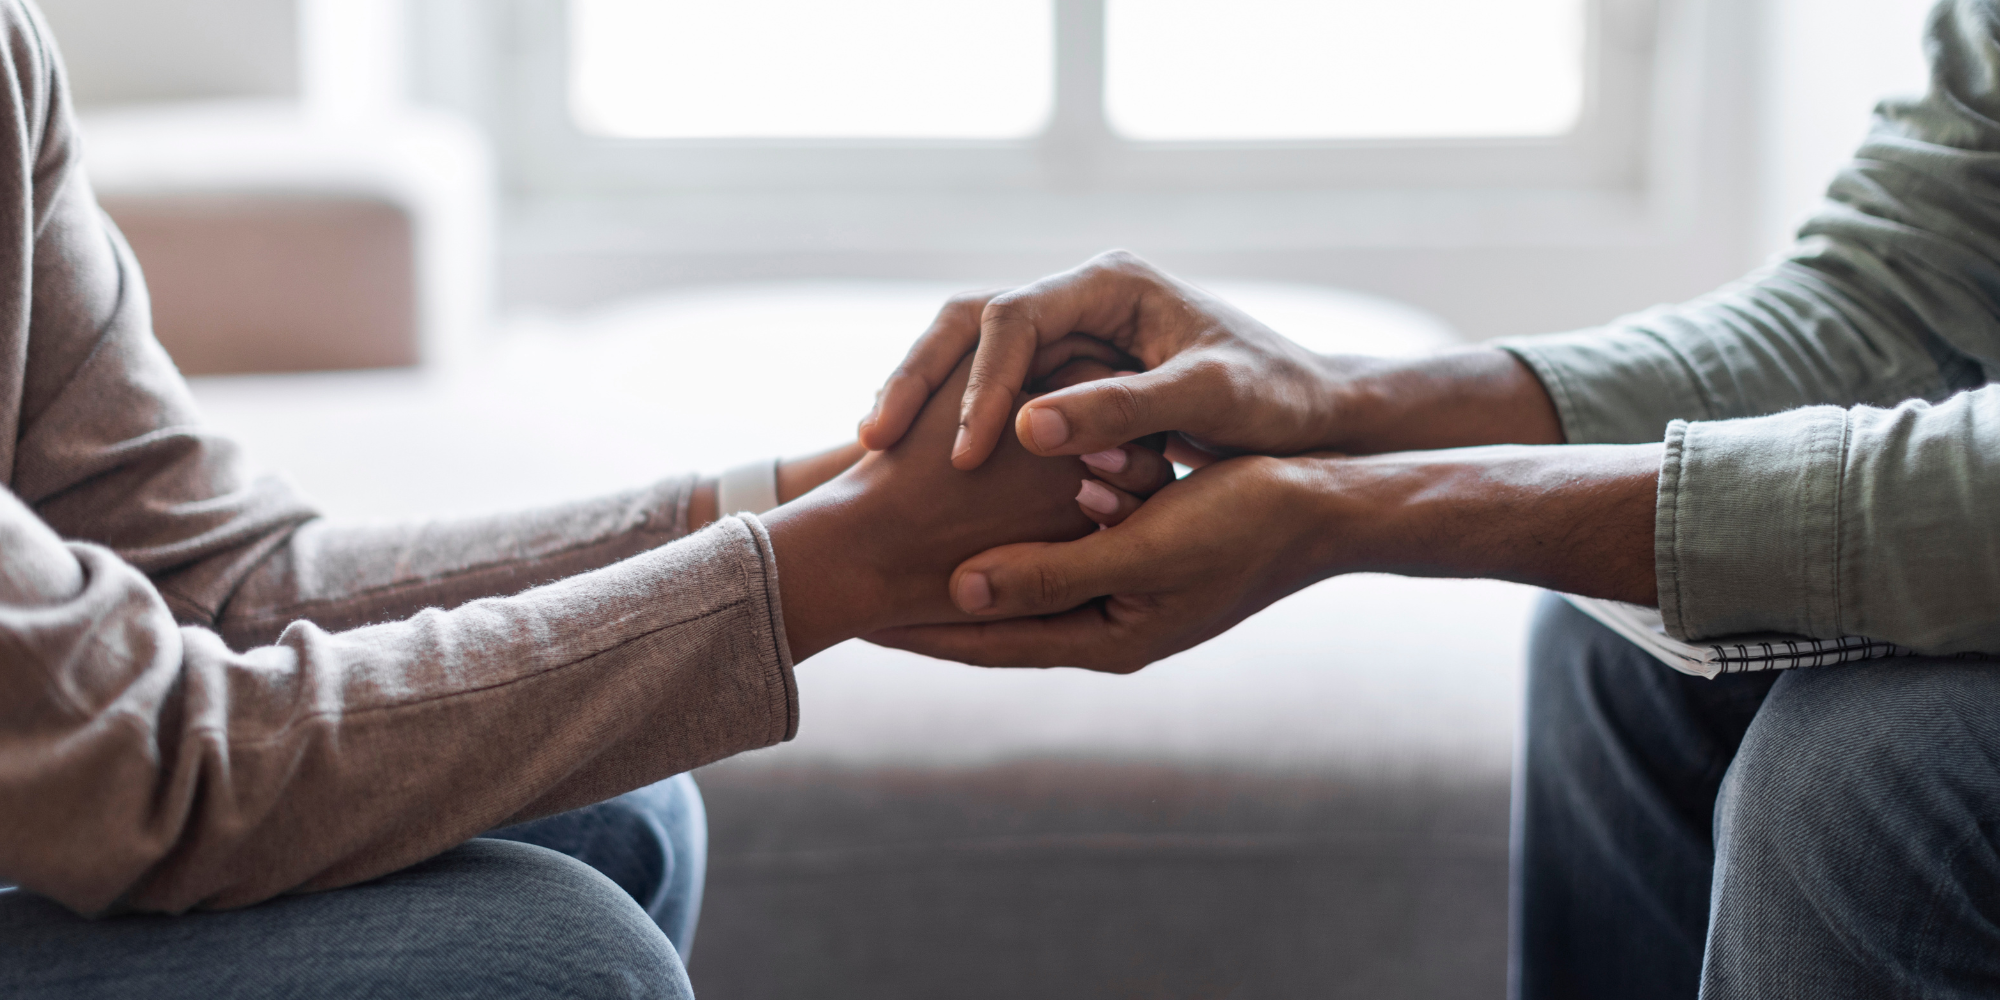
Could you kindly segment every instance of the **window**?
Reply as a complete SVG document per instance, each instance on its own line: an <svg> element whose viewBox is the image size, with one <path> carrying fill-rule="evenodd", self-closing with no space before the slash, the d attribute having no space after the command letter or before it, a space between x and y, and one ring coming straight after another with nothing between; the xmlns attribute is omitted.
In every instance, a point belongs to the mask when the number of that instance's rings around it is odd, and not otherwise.
<svg viewBox="0 0 2000 1000"><path fill-rule="evenodd" d="M1105 111L1112 133L1136 140L1280 140L1534 136L1559 136L1575 126L1583 106L1585 5L1579 0L1429 0L1399 3L1376 0L1109 0L1106 7Z"/></svg>
<svg viewBox="0 0 2000 1000"><path fill-rule="evenodd" d="M1055 6L1048 0L741 0L569 0L570 107L577 127L590 136L633 139L793 138L1027 139L1049 126L1055 89ZM1210 141L1562 135L1576 125L1584 97L1584 0L1437 0L1404 4L1362 0L1108 0L1103 9L1103 115L1110 134L1123 139Z"/></svg>
<svg viewBox="0 0 2000 1000"><path fill-rule="evenodd" d="M513 94L485 115L501 136L515 191L532 195L620 197L756 191L995 192L1338 190L1373 187L1603 187L1638 183L1649 105L1653 4L1659 0L993 0L509 0L499 69Z"/></svg>
<svg viewBox="0 0 2000 1000"><path fill-rule="evenodd" d="M1185 274L1326 280L1421 303L1484 333L1549 329L1708 287L1736 269L1757 181L1760 5L1721 0L675 0L400 0L412 14L414 93L479 120L491 134L505 189L502 256L513 301L571 302L669 283L839 277L1003 281L1043 274L1111 246L1127 246Z"/></svg>
<svg viewBox="0 0 2000 1000"><path fill-rule="evenodd" d="M1053 107L1052 16L1049 0L730 0L571 0L569 21L570 101L575 123L588 135L650 139L778 137L840 138L1021 139L1042 131Z"/></svg>

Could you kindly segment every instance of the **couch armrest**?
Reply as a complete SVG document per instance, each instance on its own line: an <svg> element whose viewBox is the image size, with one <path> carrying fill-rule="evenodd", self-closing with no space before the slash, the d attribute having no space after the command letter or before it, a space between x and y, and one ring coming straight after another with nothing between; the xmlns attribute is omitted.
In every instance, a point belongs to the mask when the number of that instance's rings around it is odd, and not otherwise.
<svg viewBox="0 0 2000 1000"><path fill-rule="evenodd" d="M186 372L201 373L384 367L439 361L458 353L488 324L492 283L494 183L486 145L475 130L450 116L407 110L355 120L318 118L289 103L220 103L158 106L95 113L84 118L85 166L105 208L131 241L153 292L157 334Z"/></svg>

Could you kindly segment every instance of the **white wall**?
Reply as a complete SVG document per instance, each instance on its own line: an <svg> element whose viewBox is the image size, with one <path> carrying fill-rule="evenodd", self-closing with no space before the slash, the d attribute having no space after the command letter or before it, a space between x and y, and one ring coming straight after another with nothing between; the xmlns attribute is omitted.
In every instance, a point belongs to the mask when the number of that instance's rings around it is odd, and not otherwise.
<svg viewBox="0 0 2000 1000"><path fill-rule="evenodd" d="M1782 248L1815 207L1832 175L1851 155L1865 133L1873 106L1884 96L1919 93L1925 88L1927 73L1920 35L1933 0L1767 0L1762 184L1756 240L1760 256Z"/></svg>
<svg viewBox="0 0 2000 1000"><path fill-rule="evenodd" d="M314 110L340 115L364 114L401 101L406 91L404 0L42 0L42 7L56 35L80 103L87 108L168 101L247 98L301 99Z"/></svg>
<svg viewBox="0 0 2000 1000"><path fill-rule="evenodd" d="M300 66L298 9L295 0L41 0L41 5L62 49L79 102L87 106L170 100L246 97L291 97L299 94Z"/></svg>

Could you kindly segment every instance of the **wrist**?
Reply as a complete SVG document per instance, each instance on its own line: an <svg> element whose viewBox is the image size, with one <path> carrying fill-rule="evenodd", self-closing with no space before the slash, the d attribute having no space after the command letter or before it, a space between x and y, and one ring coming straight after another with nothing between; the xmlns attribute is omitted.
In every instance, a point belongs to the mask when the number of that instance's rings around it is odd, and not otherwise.
<svg viewBox="0 0 2000 1000"><path fill-rule="evenodd" d="M1244 552L1242 558L1256 562L1259 574L1287 592L1351 570L1355 549L1344 525L1359 520L1354 513L1359 497L1345 486L1351 479L1345 457L1315 454L1289 457L1243 456L1228 461L1247 468L1250 486L1233 490L1239 517L1260 527L1257 538L1262 553Z"/></svg>
<svg viewBox="0 0 2000 1000"><path fill-rule="evenodd" d="M893 625L891 610L899 605L895 589L877 548L866 544L855 525L869 522L865 494L833 485L762 516L776 557L785 627L794 662L801 661L837 643Z"/></svg>
<svg viewBox="0 0 2000 1000"><path fill-rule="evenodd" d="M1593 445L1552 447L1492 446L1350 458L1316 458L1310 507L1318 536L1303 544L1323 574L1370 571L1415 576L1496 578L1567 592L1647 604L1657 602L1653 539L1661 445Z"/></svg>
<svg viewBox="0 0 2000 1000"><path fill-rule="evenodd" d="M1500 444L1560 444L1565 438L1552 401L1533 372L1511 353L1495 348L1470 348L1422 358L1379 358L1347 355L1328 356L1323 363L1331 414L1323 439L1325 449L1354 455Z"/></svg>

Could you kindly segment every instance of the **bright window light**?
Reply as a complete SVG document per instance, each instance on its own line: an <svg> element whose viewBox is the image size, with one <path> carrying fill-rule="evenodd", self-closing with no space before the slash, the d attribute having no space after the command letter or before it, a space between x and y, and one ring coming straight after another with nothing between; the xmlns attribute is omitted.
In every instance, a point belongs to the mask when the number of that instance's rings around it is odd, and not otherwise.
<svg viewBox="0 0 2000 1000"><path fill-rule="evenodd" d="M1106 0L1107 22L1105 110L1114 132L1138 140L1299 140L1304 139L1546 136L1563 134L1576 125L1584 95L1584 0Z"/></svg>
<svg viewBox="0 0 2000 1000"><path fill-rule="evenodd" d="M571 107L575 122L587 133L626 138L862 137L953 139L1021 138L1040 132L1051 112L1053 88L1052 0L570 0Z"/></svg>

